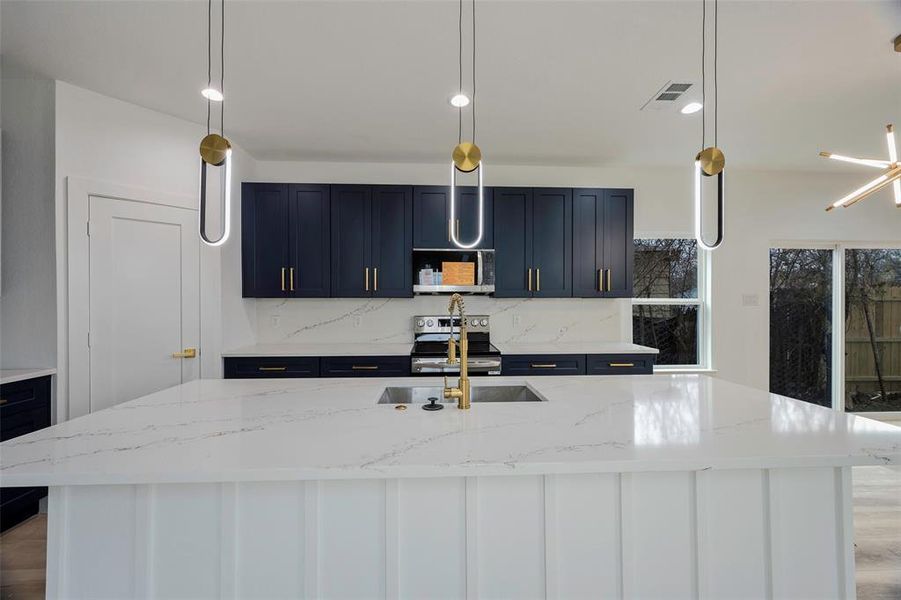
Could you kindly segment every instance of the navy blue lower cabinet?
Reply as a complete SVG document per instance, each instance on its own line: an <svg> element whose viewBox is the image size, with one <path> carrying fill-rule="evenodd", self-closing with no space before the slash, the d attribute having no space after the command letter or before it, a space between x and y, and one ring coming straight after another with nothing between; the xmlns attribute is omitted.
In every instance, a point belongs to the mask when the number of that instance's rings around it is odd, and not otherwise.
<svg viewBox="0 0 901 600"><path fill-rule="evenodd" d="M587 355L587 375L619 375L652 374L655 361L655 354L630 354L620 355L603 354L599 355Z"/></svg>
<svg viewBox="0 0 901 600"><path fill-rule="evenodd" d="M586 375L586 356L581 354L574 355L570 354L540 355L506 355L502 356L502 375L509 375L513 376L520 375L553 375L557 376L566 375Z"/></svg>
<svg viewBox="0 0 901 600"><path fill-rule="evenodd" d="M375 357L371 356L349 357L342 356L340 357L322 357L321 362L321 377L405 377L410 375L410 356L389 356Z"/></svg>
<svg viewBox="0 0 901 600"><path fill-rule="evenodd" d="M224 357L224 379L255 378L312 378L319 377L319 357L270 357Z"/></svg>
<svg viewBox="0 0 901 600"><path fill-rule="evenodd" d="M0 441L5 441L50 426L51 398L51 376L46 376L12 383L0 385ZM0 529L5 530L38 513L40 500L47 495L47 487L0 487Z"/></svg>

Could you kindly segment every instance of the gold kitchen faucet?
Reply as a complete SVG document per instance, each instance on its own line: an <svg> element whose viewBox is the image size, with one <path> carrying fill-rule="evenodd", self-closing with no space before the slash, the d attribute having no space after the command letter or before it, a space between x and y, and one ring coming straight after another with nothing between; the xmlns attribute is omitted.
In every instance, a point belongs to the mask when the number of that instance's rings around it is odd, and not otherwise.
<svg viewBox="0 0 901 600"><path fill-rule="evenodd" d="M456 293L449 298L448 313L453 317L455 308L459 310L460 320L459 334L460 356L459 360L460 366L458 387L448 387L447 376L444 377L444 398L456 398L458 402L458 409L468 410L471 406L470 383L468 372L468 339L464 300L460 294ZM448 364L456 364L458 360L456 356L456 342L453 336L453 318L451 318L451 333L448 345Z"/></svg>

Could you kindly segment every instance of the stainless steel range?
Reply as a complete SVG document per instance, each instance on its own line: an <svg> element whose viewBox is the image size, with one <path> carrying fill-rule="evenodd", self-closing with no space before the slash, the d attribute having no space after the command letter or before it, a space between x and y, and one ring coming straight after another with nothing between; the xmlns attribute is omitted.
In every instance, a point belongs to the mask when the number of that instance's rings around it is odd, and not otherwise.
<svg viewBox="0 0 901 600"><path fill-rule="evenodd" d="M452 334L455 339L459 339L460 316L443 315L414 316L414 345L411 354L411 370L414 375L445 374L459 373L460 364L447 364L448 342ZM470 375L501 375L501 352L490 343L489 317L485 315L466 315L469 344L469 354L468 367Z"/></svg>

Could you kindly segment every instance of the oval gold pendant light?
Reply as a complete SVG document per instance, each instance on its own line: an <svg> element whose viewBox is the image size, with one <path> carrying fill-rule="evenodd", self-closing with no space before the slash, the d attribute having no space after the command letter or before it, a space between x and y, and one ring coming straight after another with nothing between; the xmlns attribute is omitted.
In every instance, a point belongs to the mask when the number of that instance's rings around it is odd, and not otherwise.
<svg viewBox="0 0 901 600"><path fill-rule="evenodd" d="M208 38L208 76L207 87L202 93L207 100L207 135L200 141L199 152L201 157L200 168L199 205L198 231L201 241L210 246L221 246L229 237L230 231L231 205L230 207L232 146L228 139L224 136L224 48L225 26L225 0L221 0L220 63L221 69L218 91L212 85L212 0L208 0L207 34ZM207 171L210 166L224 168L221 193L222 228L218 238L212 238L206 233L207 213ZM211 103L215 98L220 108L220 133L211 133ZM217 93L212 95L211 90Z"/></svg>
<svg viewBox="0 0 901 600"><path fill-rule="evenodd" d="M713 53L714 75L714 146L704 147L706 140L706 119L708 106L706 100L706 41L707 35L706 12L707 0L702 0L702 52L701 56L702 88L702 150L696 154L694 162L694 185L695 235L698 245L705 250L714 250L720 246L724 237L724 203L726 158L723 151L717 146L718 124L717 61L718 49L718 1L714 0L714 46ZM711 244L703 238L703 200L702 183L703 177L712 177L717 176L717 227L716 238Z"/></svg>

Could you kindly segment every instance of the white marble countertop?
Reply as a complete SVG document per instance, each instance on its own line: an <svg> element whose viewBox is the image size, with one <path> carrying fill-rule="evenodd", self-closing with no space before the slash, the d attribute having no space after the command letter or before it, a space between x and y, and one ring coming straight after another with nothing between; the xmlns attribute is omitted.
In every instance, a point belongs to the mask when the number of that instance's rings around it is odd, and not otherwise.
<svg viewBox="0 0 901 600"><path fill-rule="evenodd" d="M56 374L57 370L54 368L29 368L25 369L6 369L0 370L0 384L6 384Z"/></svg>
<svg viewBox="0 0 901 600"><path fill-rule="evenodd" d="M495 342L502 354L514 355L519 354L658 354L660 350L627 342L616 342L602 341L590 342Z"/></svg>
<svg viewBox="0 0 901 600"><path fill-rule="evenodd" d="M375 342L353 343L301 343L257 344L238 348L222 352L223 357L249 357L288 356L310 357L331 356L408 356L412 349L412 343L381 343Z"/></svg>
<svg viewBox="0 0 901 600"><path fill-rule="evenodd" d="M901 428L744 387L704 375L665 375L596 377L482 378L474 386L525 384L548 401L524 403L473 403L472 410L460 411L453 404L432 413L412 404L404 411L376 403L386 385L439 385L439 378L202 380L181 385L0 444L0 475L3 485L63 485L413 477L738 468L901 464Z"/></svg>

